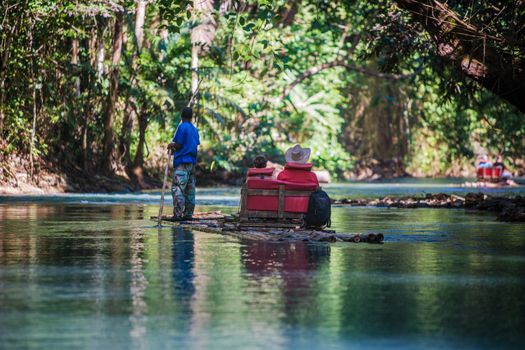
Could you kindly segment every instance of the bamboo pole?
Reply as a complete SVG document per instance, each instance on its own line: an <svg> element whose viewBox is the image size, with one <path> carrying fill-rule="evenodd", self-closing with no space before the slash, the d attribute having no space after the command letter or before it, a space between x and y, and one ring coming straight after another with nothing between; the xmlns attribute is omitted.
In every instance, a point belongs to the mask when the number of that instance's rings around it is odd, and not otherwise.
<svg viewBox="0 0 525 350"><path fill-rule="evenodd" d="M163 183L161 191L161 202L159 210L158 221L158 226L160 227L162 226L161 221L162 223L162 215L164 204L164 193L166 185L168 174L169 169L169 165L171 161L171 155L172 155L171 151L168 151L168 158L165 169Z"/></svg>

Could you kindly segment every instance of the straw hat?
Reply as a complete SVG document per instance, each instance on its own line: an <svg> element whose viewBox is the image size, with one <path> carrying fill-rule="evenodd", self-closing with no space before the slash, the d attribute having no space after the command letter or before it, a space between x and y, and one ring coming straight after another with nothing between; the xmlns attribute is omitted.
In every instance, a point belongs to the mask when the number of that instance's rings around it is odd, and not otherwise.
<svg viewBox="0 0 525 350"><path fill-rule="evenodd" d="M307 162L310 156L311 151L310 148L302 148L300 145L296 144L296 145L288 149L285 154L285 158L286 162L301 163L303 164Z"/></svg>

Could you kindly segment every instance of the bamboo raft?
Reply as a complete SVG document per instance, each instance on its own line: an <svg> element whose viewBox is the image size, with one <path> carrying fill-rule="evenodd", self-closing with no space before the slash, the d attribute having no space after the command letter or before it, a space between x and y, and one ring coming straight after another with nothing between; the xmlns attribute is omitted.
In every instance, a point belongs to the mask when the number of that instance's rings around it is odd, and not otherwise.
<svg viewBox="0 0 525 350"><path fill-rule="evenodd" d="M308 242L327 242L331 243L340 242L363 243L370 243L381 244L384 240L384 235L380 233L368 233L364 234L356 233L337 233L333 230L321 229L310 229L302 227L302 220L297 220L277 221L269 219L243 220L238 215L230 215L224 214L219 211L213 212L203 212L195 213L191 220L178 220L168 216L162 216L162 221L171 223L175 226L207 232L227 235L245 239L281 242L285 241L290 242L295 242L299 241ZM152 216L151 220L158 220L158 216Z"/></svg>

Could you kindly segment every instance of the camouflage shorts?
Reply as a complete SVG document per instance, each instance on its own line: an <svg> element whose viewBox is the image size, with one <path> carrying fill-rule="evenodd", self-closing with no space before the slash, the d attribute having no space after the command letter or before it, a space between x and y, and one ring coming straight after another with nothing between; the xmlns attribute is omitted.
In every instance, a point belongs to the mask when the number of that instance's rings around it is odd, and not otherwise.
<svg viewBox="0 0 525 350"><path fill-rule="evenodd" d="M173 213L175 217L192 217L195 205L195 165L190 163L185 163L177 166L174 170L174 175L172 189L172 193L174 206Z"/></svg>

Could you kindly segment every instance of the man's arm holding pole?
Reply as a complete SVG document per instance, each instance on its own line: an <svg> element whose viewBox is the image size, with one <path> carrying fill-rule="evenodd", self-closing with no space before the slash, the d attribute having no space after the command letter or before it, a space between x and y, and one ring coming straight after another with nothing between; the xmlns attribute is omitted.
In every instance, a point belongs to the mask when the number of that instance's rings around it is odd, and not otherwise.
<svg viewBox="0 0 525 350"><path fill-rule="evenodd" d="M172 142L168 144L168 148L169 152L173 153L175 150L179 150L182 146L182 145L176 142Z"/></svg>

